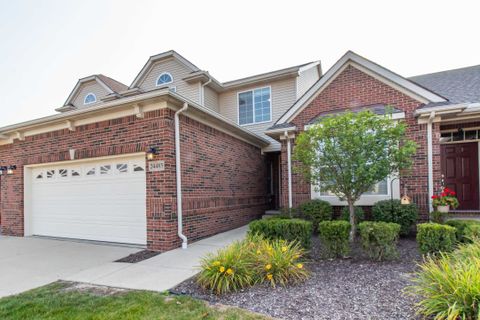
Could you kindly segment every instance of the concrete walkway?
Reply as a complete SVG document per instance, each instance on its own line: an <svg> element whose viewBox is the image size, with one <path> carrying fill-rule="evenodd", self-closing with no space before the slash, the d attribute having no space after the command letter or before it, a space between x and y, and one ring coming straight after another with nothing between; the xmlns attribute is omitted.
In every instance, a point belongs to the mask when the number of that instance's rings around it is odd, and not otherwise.
<svg viewBox="0 0 480 320"><path fill-rule="evenodd" d="M214 252L236 240L240 240L244 238L247 230L247 226L245 226L201 240L189 245L187 249L181 249L181 248L166 252L152 258L136 263L106 263L63 278L63 280L75 281L108 286L124 288L149 290L156 291L164 291L169 289L198 273L198 267L200 263L200 259L206 254L210 252Z"/></svg>
<svg viewBox="0 0 480 320"><path fill-rule="evenodd" d="M197 273L200 260L206 253L215 251L237 240L243 239L247 230L247 226L216 235L189 245L187 249L177 249L163 253L152 258L136 263L118 263L114 261L141 250L137 248L94 243L47 239L34 237L21 238L11 237L0 237L0 297L11 295L41 286L59 280L75 281L123 288L165 291L182 282Z"/></svg>
<svg viewBox="0 0 480 320"><path fill-rule="evenodd" d="M81 271L116 260L138 251L138 248L93 244L94 243L55 240L32 237L21 238L17 237L0 237L0 297L16 294L34 288L45 285Z"/></svg>

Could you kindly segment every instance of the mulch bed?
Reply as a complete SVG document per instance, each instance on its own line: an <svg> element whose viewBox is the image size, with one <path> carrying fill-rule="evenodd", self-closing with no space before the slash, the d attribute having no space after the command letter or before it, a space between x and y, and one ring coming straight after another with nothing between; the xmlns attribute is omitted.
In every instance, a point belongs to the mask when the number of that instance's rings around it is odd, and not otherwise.
<svg viewBox="0 0 480 320"><path fill-rule="evenodd" d="M154 251L148 250L143 250L129 255L123 258L119 259L113 262L135 263L148 259L160 254L161 252Z"/></svg>
<svg viewBox="0 0 480 320"><path fill-rule="evenodd" d="M413 307L416 299L403 293L404 288L410 284L411 273L415 270L417 261L421 260L415 239L401 239L398 244L400 256L397 260L388 262L373 262L368 259L357 245L352 251L352 258L332 260L322 259L322 249L318 238L314 238L311 252L312 260L308 265L312 273L310 278L306 282L292 286L272 288L266 285L260 285L235 293L220 296L216 296L202 290L195 282L194 278L189 279L172 289L172 293L185 294L214 303L232 305L277 318L288 319L417 319Z"/></svg>

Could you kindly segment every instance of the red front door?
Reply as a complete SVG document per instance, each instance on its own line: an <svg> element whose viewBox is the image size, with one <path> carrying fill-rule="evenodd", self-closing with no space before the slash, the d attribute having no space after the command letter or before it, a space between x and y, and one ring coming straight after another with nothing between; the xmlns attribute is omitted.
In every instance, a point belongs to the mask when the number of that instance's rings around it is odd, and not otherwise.
<svg viewBox="0 0 480 320"><path fill-rule="evenodd" d="M450 189L454 190L457 194L458 199L460 204L457 210L479 210L479 198L478 145L476 141L471 143L447 144L441 146L441 161L442 173L444 177L445 186Z"/></svg>

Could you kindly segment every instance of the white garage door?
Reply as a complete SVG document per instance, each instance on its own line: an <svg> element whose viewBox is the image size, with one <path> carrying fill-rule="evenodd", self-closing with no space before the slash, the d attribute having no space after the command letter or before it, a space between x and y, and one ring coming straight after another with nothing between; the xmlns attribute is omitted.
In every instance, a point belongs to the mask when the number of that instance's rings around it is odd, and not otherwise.
<svg viewBox="0 0 480 320"><path fill-rule="evenodd" d="M100 161L72 164L46 166L32 168L31 175L31 234L38 235L137 244L146 244L146 190L145 161L143 156L134 158L126 158L104 159Z"/></svg>

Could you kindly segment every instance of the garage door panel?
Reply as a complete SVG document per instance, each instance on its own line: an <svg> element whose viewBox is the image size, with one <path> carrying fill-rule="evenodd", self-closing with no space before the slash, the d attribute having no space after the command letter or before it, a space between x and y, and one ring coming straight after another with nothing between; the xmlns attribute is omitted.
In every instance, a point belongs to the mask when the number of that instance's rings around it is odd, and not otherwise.
<svg viewBox="0 0 480 320"><path fill-rule="evenodd" d="M129 160L123 159L112 161L104 160L92 163L35 168L32 173L32 213L31 217L32 233L38 235L140 244L146 244L146 196L145 165L143 157ZM93 170L95 174L86 175Z"/></svg>

